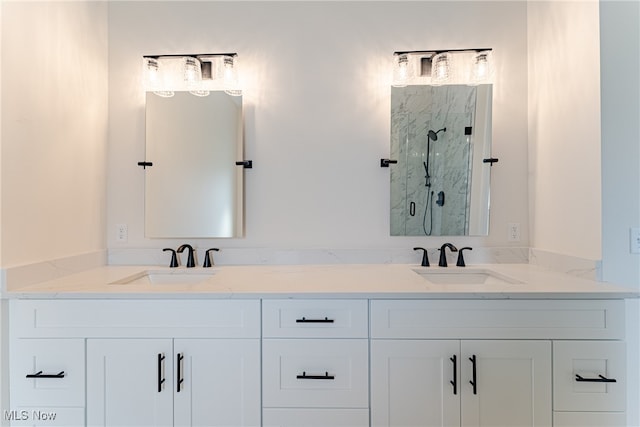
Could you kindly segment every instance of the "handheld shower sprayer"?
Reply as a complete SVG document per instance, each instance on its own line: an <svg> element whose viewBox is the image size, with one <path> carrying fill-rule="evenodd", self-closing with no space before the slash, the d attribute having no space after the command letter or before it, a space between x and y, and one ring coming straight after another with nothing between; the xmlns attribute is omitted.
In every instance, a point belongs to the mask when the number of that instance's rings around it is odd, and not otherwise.
<svg viewBox="0 0 640 427"><path fill-rule="evenodd" d="M446 132L446 127L445 127L437 131L430 130L428 131L427 146L426 162L423 162L425 170L425 181L426 179L425 187L431 187L431 179L429 163L431 153L430 144L431 141L437 141L438 137L436 136L441 132Z"/></svg>

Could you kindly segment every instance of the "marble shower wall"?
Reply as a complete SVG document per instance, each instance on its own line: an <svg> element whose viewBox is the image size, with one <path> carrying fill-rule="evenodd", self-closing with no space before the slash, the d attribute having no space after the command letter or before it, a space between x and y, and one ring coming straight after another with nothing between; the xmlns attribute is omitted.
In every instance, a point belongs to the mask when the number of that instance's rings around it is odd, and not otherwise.
<svg viewBox="0 0 640 427"><path fill-rule="evenodd" d="M391 169L391 235L419 236L424 235L467 235L469 208L473 135L465 135L465 127L474 127L476 99L476 87L463 85L437 86L416 85L392 88L391 105L391 158L399 161ZM446 131L438 133L437 141L428 142L428 130L438 131L444 127ZM444 205L439 207L436 203L440 192L444 192ZM426 170L428 160L431 187L427 187Z"/></svg>

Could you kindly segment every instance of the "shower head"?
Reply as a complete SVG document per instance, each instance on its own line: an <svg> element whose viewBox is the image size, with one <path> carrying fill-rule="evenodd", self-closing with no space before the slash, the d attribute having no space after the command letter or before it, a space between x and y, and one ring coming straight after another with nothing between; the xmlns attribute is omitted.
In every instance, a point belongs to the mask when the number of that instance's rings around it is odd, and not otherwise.
<svg viewBox="0 0 640 427"><path fill-rule="evenodd" d="M437 138L438 133L442 132L446 132L446 127L437 131L429 130L428 132L428 136L431 140L436 141L437 141L438 137Z"/></svg>

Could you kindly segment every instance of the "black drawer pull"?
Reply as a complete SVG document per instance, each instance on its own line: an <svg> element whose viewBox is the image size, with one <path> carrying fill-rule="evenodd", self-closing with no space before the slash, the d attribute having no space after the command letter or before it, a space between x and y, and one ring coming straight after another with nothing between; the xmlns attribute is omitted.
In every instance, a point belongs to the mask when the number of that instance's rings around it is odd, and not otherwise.
<svg viewBox="0 0 640 427"><path fill-rule="evenodd" d="M177 356L177 387L176 391L181 393L182 388L182 384L184 380L182 376L182 361L184 360L184 356L183 353L178 353Z"/></svg>
<svg viewBox="0 0 640 427"><path fill-rule="evenodd" d="M334 323L334 319L329 319L326 317L323 319L307 319L304 317L300 318L302 319L296 319L296 323Z"/></svg>
<svg viewBox="0 0 640 427"><path fill-rule="evenodd" d="M162 392L164 383L165 382L164 373L164 362L165 358L164 353L158 353L157 358L157 379L158 393Z"/></svg>
<svg viewBox="0 0 640 427"><path fill-rule="evenodd" d="M608 383L615 383L618 381L615 379L609 379L602 375L598 375L599 378L584 378L576 373L576 378L574 379L578 382L587 382Z"/></svg>
<svg viewBox="0 0 640 427"><path fill-rule="evenodd" d="M449 382L452 385L453 389L453 394L457 396L457 357L458 356L454 355L450 358L451 363L452 361L453 367L452 373L453 375L453 380Z"/></svg>
<svg viewBox="0 0 640 427"><path fill-rule="evenodd" d="M326 371L324 375L307 375L304 371L302 375L297 375L296 379L304 379L325 380L334 380L336 376L332 375L329 375Z"/></svg>
<svg viewBox="0 0 640 427"><path fill-rule="evenodd" d="M476 355L471 355L473 356L469 358L469 362L470 360L472 364L472 380L468 382L472 385L473 389L473 394L477 396L477 379L476 364L477 362Z"/></svg>
<svg viewBox="0 0 640 427"><path fill-rule="evenodd" d="M26 375L26 378L63 378L65 377L65 373L66 372L62 371L57 374L43 374L43 371L38 371L38 372L34 374L30 374Z"/></svg>

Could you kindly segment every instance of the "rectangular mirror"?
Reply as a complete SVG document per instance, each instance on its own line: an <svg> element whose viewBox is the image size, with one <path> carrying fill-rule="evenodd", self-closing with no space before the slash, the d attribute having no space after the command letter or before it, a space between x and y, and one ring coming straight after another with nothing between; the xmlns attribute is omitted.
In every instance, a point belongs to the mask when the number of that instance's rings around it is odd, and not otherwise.
<svg viewBox="0 0 640 427"><path fill-rule="evenodd" d="M491 157L491 122L492 84L474 86L464 85L412 85L391 88L391 158L398 161L391 168L391 236L434 236L487 235L489 225L489 183L491 163L482 162Z"/></svg>
<svg viewBox="0 0 640 427"><path fill-rule="evenodd" d="M243 233L243 168L234 163L243 159L242 115L242 97L229 95L223 91L211 91L208 96L197 96L187 91L177 92L171 97L161 97L149 91L146 96L146 161L153 164L145 169L145 236L155 238L216 238L241 237Z"/></svg>

